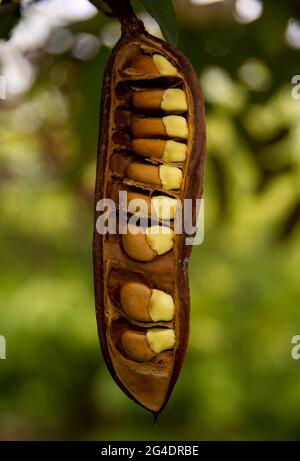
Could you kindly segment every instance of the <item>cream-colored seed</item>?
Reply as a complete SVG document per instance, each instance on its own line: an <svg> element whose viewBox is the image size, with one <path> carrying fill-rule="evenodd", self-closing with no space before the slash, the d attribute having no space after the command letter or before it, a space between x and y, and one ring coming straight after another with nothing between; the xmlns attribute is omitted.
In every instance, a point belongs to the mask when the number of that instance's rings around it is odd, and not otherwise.
<svg viewBox="0 0 300 461"><path fill-rule="evenodd" d="M177 74L177 70L166 58L159 54L154 53L156 54L153 54L153 61L155 65L158 69L161 75L175 75Z"/></svg>
<svg viewBox="0 0 300 461"><path fill-rule="evenodd" d="M173 329L152 328L148 330L146 334L147 340L150 347L155 353L159 353L165 350L169 350L174 348L175 344L175 333Z"/></svg>
<svg viewBox="0 0 300 461"><path fill-rule="evenodd" d="M172 229L166 226L151 226L146 229L146 240L151 249L157 253L157 255L161 255L168 252L173 248L174 240L174 233Z"/></svg>
<svg viewBox="0 0 300 461"><path fill-rule="evenodd" d="M167 190L176 190L180 189L182 182L182 170L179 168L172 166L165 165L161 165L159 168L159 174L161 183L163 187Z"/></svg>
<svg viewBox="0 0 300 461"><path fill-rule="evenodd" d="M155 322L160 321L169 321L173 320L174 316L175 309L174 302L172 296L165 292L157 289L152 289L151 297L148 308L151 320Z"/></svg>
<svg viewBox="0 0 300 461"><path fill-rule="evenodd" d="M186 119L182 116L174 115L169 115L162 118L162 121L166 131L167 135L171 137L180 138L186 139L188 136L188 130L187 123Z"/></svg>
<svg viewBox="0 0 300 461"><path fill-rule="evenodd" d="M156 196L151 199L151 206L152 216L159 219L174 219L176 209L178 205L178 201L177 200L170 197L162 196Z"/></svg>
<svg viewBox="0 0 300 461"><path fill-rule="evenodd" d="M186 157L187 149L187 145L183 143L178 142L171 140L167 140L164 149L163 157L162 155L163 160L167 161L168 162L181 162L185 161Z"/></svg>
<svg viewBox="0 0 300 461"><path fill-rule="evenodd" d="M171 88L164 91L161 103L161 108L162 110L170 112L175 111L186 111L187 109L187 103L186 96L183 90L174 88Z"/></svg>

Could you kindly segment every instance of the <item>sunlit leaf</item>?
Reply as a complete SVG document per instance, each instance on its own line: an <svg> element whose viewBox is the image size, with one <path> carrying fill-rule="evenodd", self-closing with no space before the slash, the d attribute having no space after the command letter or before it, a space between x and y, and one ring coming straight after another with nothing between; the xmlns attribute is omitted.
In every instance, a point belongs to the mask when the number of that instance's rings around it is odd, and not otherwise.
<svg viewBox="0 0 300 461"><path fill-rule="evenodd" d="M158 23L161 29L163 35L167 41L175 45L176 45L178 37L178 26L176 14L175 10L173 6L172 0L140 0L140 2L148 12Z"/></svg>

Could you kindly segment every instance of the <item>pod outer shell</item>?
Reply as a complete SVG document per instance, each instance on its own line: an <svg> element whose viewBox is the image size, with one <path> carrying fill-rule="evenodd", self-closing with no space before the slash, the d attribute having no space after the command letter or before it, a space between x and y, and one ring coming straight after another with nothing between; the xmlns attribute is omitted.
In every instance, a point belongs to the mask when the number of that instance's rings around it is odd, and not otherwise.
<svg viewBox="0 0 300 461"><path fill-rule="evenodd" d="M113 71L117 55L123 47L127 46L133 41L146 38L157 51L162 54L167 54L171 53L192 93L195 103L192 110L192 116L194 124L194 130L192 154L188 166L187 174L190 178L184 197L194 199L202 197L203 185L206 133L205 135L205 110L203 98L199 84L199 80L192 66L186 57L173 46L147 33L139 21L137 27L123 27L122 37L113 49L106 68L103 85L101 105L101 112L95 193L95 211L97 202L105 196L105 169L107 164L109 125L111 106L111 88L114 83L113 76ZM95 212L93 250L94 272L94 282L97 324L102 353L108 368L113 378L124 392L137 403L153 413L156 419L167 403L179 374L187 347L189 332L189 316L190 302L189 295L188 260L193 246L185 244L185 233L178 240L178 252L180 256L176 262L177 266L176 270L177 278L175 282L178 288L180 308L178 320L178 328L176 332L176 340L177 346L175 350L172 371L168 387L165 393L164 399L160 407L154 410L144 405L126 388L116 372L110 352L107 337L107 325L105 313L105 297L107 280L105 280L104 263L104 246L105 236L98 234L96 230L97 212Z"/></svg>

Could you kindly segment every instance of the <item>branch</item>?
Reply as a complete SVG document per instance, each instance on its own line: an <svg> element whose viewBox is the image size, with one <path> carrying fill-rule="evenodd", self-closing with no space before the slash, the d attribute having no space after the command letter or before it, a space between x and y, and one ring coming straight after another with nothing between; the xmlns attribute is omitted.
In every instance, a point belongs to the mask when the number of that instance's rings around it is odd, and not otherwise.
<svg viewBox="0 0 300 461"><path fill-rule="evenodd" d="M0 16L2 16L6 14L9 14L15 11L19 6L19 2L15 1L11 1L11 2L0 4Z"/></svg>
<svg viewBox="0 0 300 461"><path fill-rule="evenodd" d="M113 12L112 11L109 7L105 1L101 0L89 0L96 8L104 14L108 16L114 16Z"/></svg>

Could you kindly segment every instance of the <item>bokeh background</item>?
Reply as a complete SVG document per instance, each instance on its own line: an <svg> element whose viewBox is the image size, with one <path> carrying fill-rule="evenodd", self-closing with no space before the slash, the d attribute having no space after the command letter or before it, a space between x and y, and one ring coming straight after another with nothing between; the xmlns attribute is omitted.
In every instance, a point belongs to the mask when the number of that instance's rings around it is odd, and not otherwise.
<svg viewBox="0 0 300 461"><path fill-rule="evenodd" d="M0 274L0 332L7 340L7 360L0 360L0 439L95 439L99 440L204 439L300 439L300 363L291 359L291 337L300 333L300 234L300 101L292 98L292 77L300 73L300 1L223 0L174 0L180 26L179 48L190 58L201 80L207 104L208 149L205 184L205 243L194 248L190 266L191 304L191 326L190 345L181 375L168 406L154 427L150 415L127 398L110 377L99 351L94 309L92 262L93 200L101 83L106 60L119 35L119 27L115 20L102 15L86 0L45 0L34 3L23 0L21 20L17 22L18 13L4 11L6 2L0 2L0 72L6 79L6 99L0 101ZM150 32L160 35L157 23L140 10Z"/></svg>

